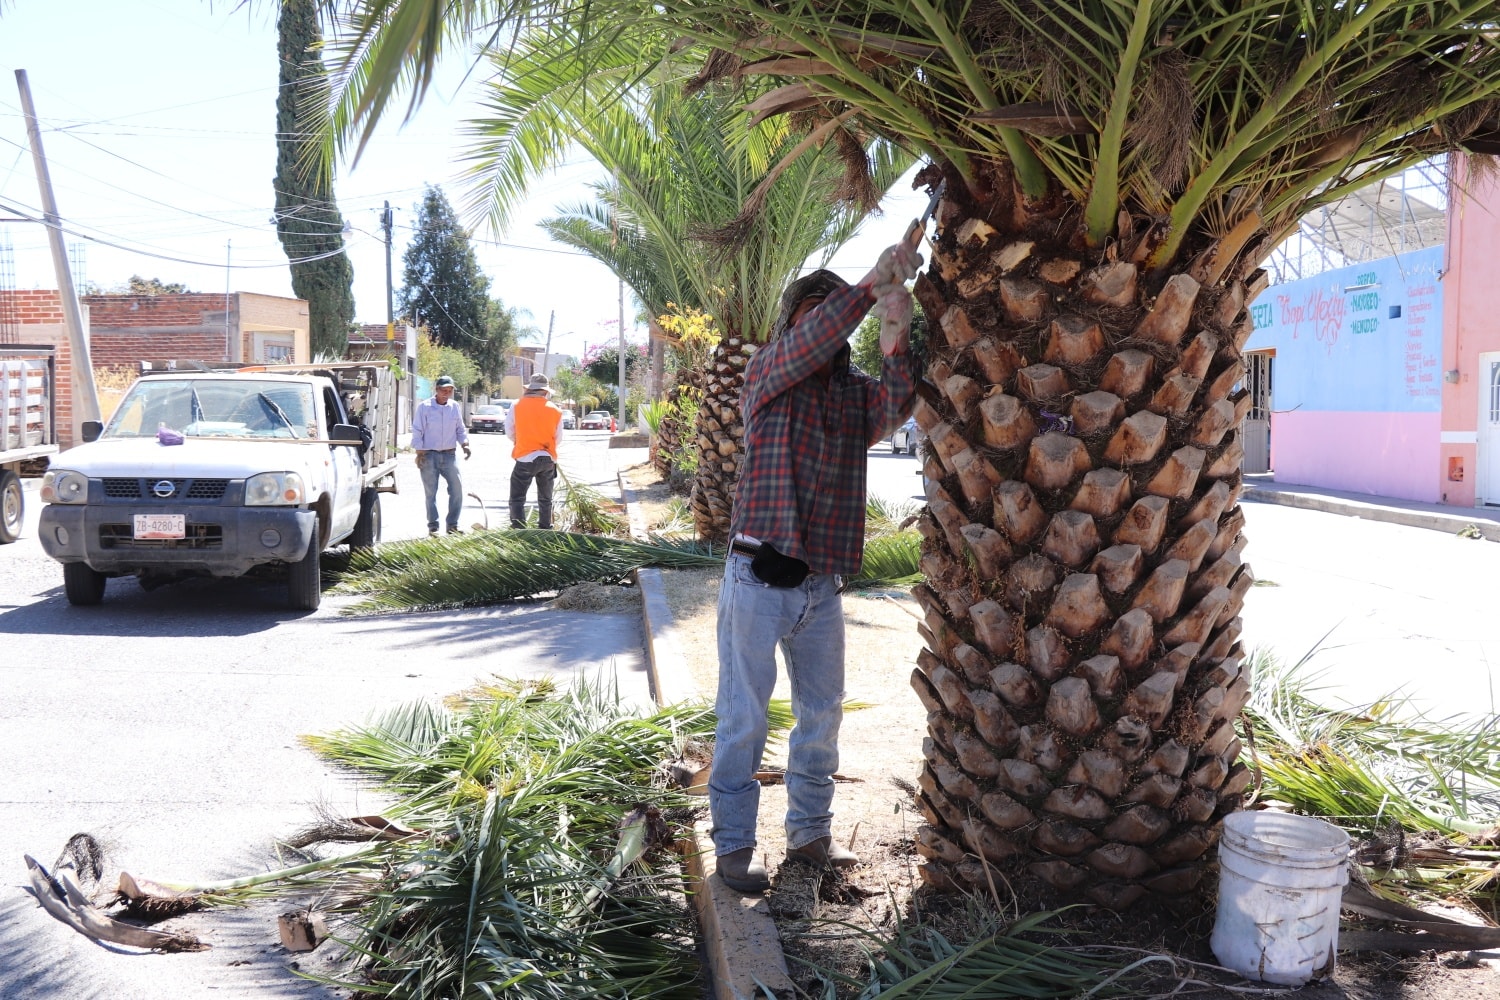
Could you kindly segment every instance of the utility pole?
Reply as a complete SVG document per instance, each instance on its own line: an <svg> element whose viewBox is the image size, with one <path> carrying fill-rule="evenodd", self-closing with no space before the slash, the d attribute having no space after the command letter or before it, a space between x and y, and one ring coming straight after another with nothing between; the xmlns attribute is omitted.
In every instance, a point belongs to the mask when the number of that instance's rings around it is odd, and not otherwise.
<svg viewBox="0 0 1500 1000"><path fill-rule="evenodd" d="M619 293L618 317L619 323L619 430L623 432L626 427L626 345L624 319L624 286L623 279L619 279Z"/></svg>
<svg viewBox="0 0 1500 1000"><path fill-rule="evenodd" d="M48 234L58 289L71 348L74 416L75 422L100 420L100 411L92 368L88 340L84 333L81 312L71 275L58 212L42 145L39 125L35 112L25 69L16 69L15 74L20 94L42 202L44 221Z"/></svg>
<svg viewBox="0 0 1500 1000"><path fill-rule="evenodd" d="M549 321L547 335L543 355L543 374L546 374L546 367L550 353L550 347L553 331L553 326L555 319L555 309L549 312Z"/></svg>
<svg viewBox="0 0 1500 1000"><path fill-rule="evenodd" d="M387 199L384 204L380 219L382 231L384 235L385 255L387 320L386 335L388 352L395 356L392 255L393 233L393 211ZM407 341L402 348L403 365L407 378L408 414L414 416L415 408L416 361L412 354L413 348L408 335Z"/></svg>

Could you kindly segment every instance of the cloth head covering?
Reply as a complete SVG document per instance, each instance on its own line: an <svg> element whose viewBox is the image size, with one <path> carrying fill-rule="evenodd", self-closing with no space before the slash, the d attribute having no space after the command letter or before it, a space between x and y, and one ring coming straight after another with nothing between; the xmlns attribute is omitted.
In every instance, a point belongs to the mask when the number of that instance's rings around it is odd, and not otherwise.
<svg viewBox="0 0 1500 1000"><path fill-rule="evenodd" d="M435 388L441 388L445 387L454 388L455 384L454 380L450 377L446 375L439 376L435 383Z"/></svg>
<svg viewBox="0 0 1500 1000"><path fill-rule="evenodd" d="M544 392L549 396L554 392L550 387L550 380L545 374L537 373L530 377L527 387L527 392Z"/></svg>
<svg viewBox="0 0 1500 1000"><path fill-rule="evenodd" d="M800 303L809 298L816 297L825 297L833 292L848 286L848 282L828 269L820 269L793 281L782 294L780 311L771 332L771 339L775 340L787 331L792 315Z"/></svg>

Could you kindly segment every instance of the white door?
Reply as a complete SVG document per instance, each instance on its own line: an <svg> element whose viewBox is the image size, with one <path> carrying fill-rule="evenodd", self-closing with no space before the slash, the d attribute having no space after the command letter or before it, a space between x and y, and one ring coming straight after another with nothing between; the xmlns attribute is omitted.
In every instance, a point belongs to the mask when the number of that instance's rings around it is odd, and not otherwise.
<svg viewBox="0 0 1500 1000"><path fill-rule="evenodd" d="M1479 355L1479 381L1480 393L1477 427L1477 464L1476 497L1480 504L1500 507L1500 352L1490 352Z"/></svg>
<svg viewBox="0 0 1500 1000"><path fill-rule="evenodd" d="M1272 372L1273 352L1250 352L1245 355L1246 370L1243 384L1249 391L1252 404L1244 422L1242 436L1244 451L1242 470L1248 474L1271 472L1270 455Z"/></svg>

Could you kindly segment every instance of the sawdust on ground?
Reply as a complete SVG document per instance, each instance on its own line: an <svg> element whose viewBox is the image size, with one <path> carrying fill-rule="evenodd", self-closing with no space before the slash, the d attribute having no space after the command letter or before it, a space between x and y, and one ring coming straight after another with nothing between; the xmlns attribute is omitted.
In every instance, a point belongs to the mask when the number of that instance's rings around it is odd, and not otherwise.
<svg viewBox="0 0 1500 1000"><path fill-rule="evenodd" d="M785 841L779 820L787 805L782 785L765 785L761 798L759 848L773 880L767 896L794 982L804 996L853 997L858 991L841 984L832 994L824 992L834 973L864 982L877 940L920 918L956 943L967 942L984 920L1008 920L1059 904L1025 878L997 888L1000 904L923 888L912 840L922 821L912 798L926 730L926 712L908 683L922 642L916 628L916 603L907 593L889 592L846 593L846 693L859 707L846 712L840 737L841 775L834 801L834 836L860 854L863 863L848 872L821 873L804 864L784 861ZM1124 917L1093 907L1076 907L1065 915L1065 934L1056 943L1105 944L1174 955L1177 965L1155 967L1160 979L1148 995L1221 998L1281 995L1285 989L1259 989L1217 969L1208 941L1214 919L1213 898L1176 911L1139 905ZM1335 978L1309 987L1328 1000L1468 1000L1475 997L1500 997L1500 969L1458 954L1389 955L1341 954ZM712 699L717 683L716 609L720 570L664 570L662 574L677 643L700 695ZM660 523L671 495L649 464L622 472L646 528ZM784 766L784 744L767 750L767 768ZM783 669L773 698L790 698Z"/></svg>

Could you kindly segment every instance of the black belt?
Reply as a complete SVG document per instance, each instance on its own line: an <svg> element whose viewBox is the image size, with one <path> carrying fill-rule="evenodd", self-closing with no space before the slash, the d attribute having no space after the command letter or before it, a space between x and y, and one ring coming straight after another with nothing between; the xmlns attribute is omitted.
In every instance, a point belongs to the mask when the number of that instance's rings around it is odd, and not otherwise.
<svg viewBox="0 0 1500 1000"><path fill-rule="evenodd" d="M753 557L760 553L760 543L752 543L741 540L733 540L730 544L730 550L731 552Z"/></svg>

